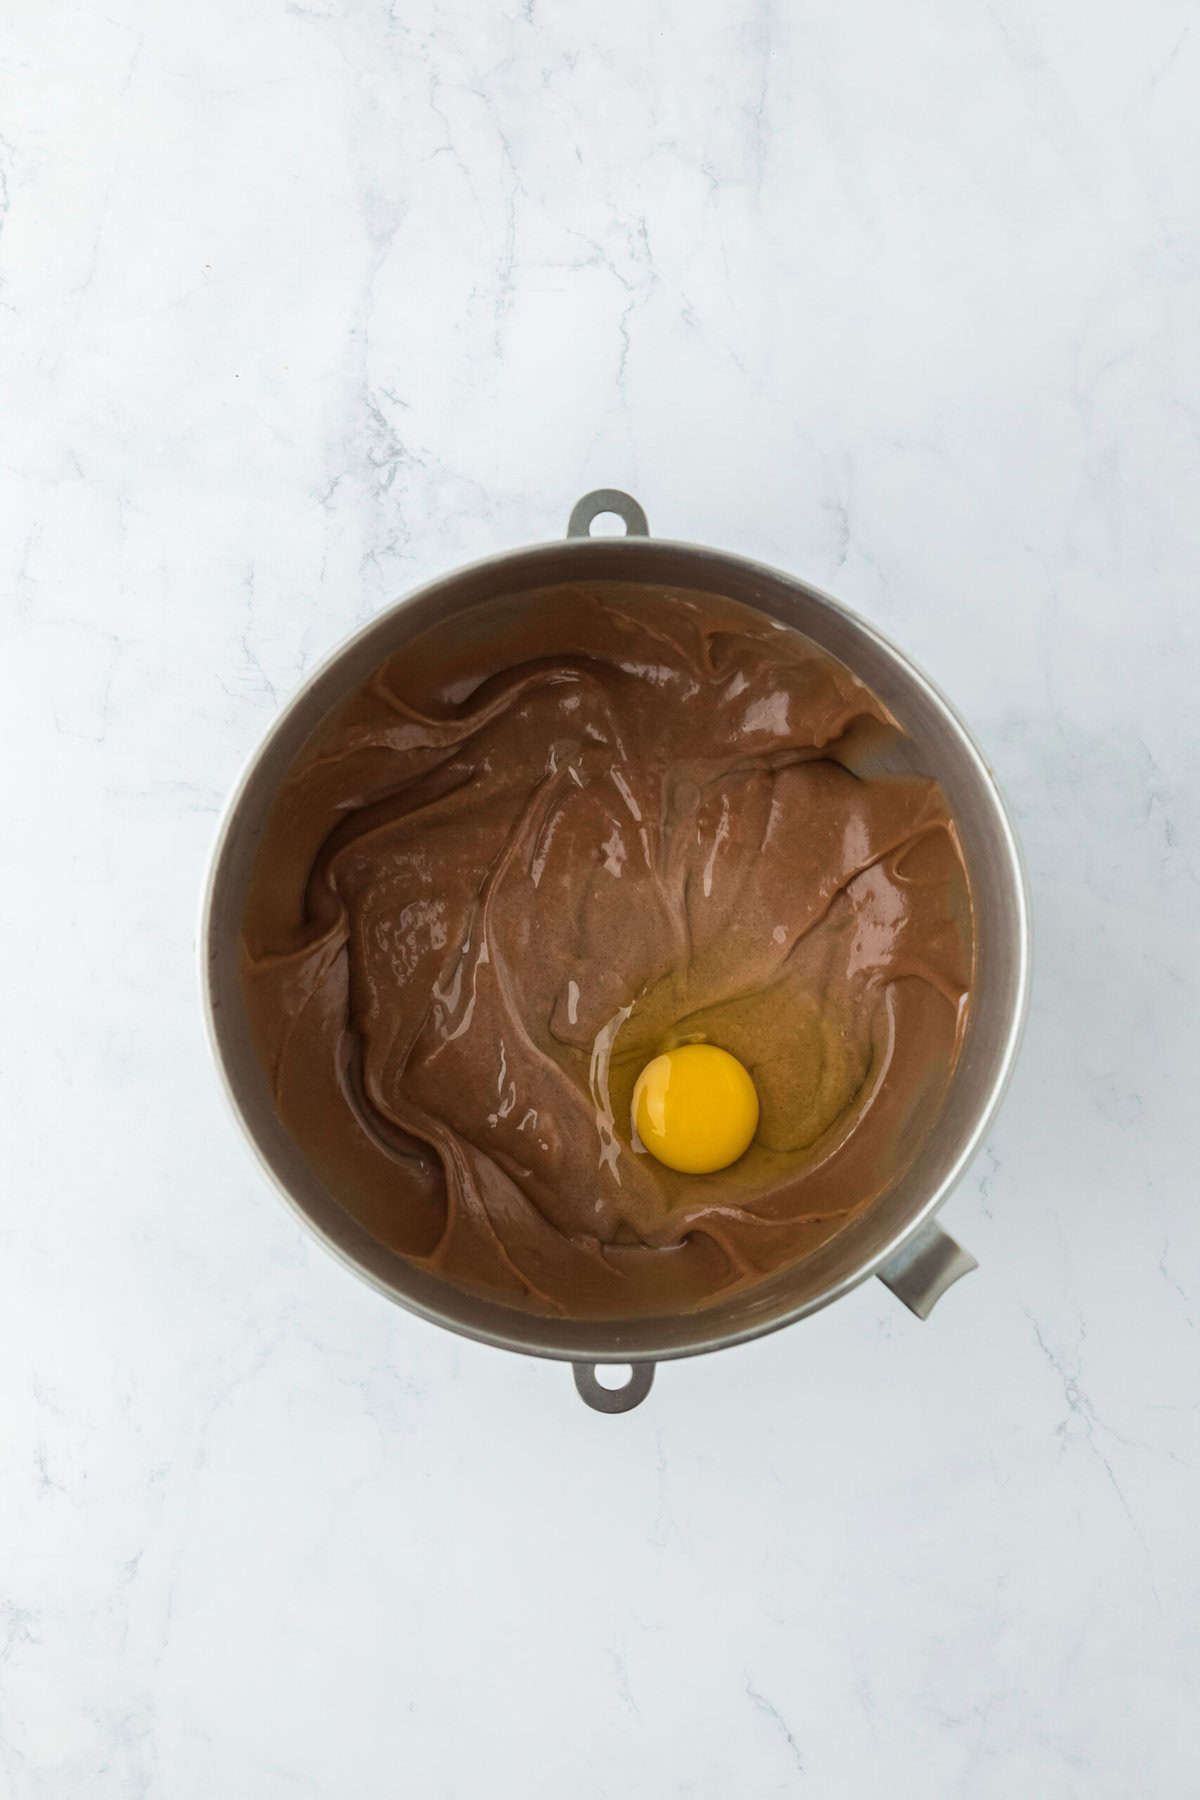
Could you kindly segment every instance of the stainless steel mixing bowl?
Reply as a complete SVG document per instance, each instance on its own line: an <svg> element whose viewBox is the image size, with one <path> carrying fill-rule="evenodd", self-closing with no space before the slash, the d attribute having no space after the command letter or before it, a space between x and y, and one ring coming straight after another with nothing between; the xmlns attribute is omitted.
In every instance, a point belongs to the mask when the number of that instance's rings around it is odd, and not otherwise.
<svg viewBox="0 0 1200 1800"><path fill-rule="evenodd" d="M829 597L790 576L714 549L650 538L644 511L629 495L602 489L583 498L571 514L567 539L479 561L417 591L360 631L313 676L278 719L241 780L221 826L205 898L201 945L205 1006L216 1061L233 1108L262 1163L285 1197L323 1242L355 1271L407 1309L436 1324L496 1346L573 1363L578 1392L598 1411L623 1412L646 1397L657 1361L725 1348L794 1323L876 1273L918 1315L925 1318L942 1291L976 1264L939 1226L934 1217L977 1150L1000 1100L1016 1056L1026 1002L1029 964L1028 903L1017 844L995 781L962 722L925 677L876 631ZM879 1201L803 1263L697 1311L621 1321L576 1321L532 1315L458 1290L381 1245L340 1206L276 1116L269 1086L252 1040L239 980L239 932L248 877L264 825L284 772L325 711L419 630L497 596L567 581L601 578L685 587L732 597L794 627L848 665L885 702L907 735L893 765L937 778L956 817L976 905L977 960L972 1003L962 1051L940 1114L912 1164ZM631 1365L626 1385L612 1390L596 1378L601 1363ZM625 537L589 536L594 519L611 512L625 524Z"/></svg>

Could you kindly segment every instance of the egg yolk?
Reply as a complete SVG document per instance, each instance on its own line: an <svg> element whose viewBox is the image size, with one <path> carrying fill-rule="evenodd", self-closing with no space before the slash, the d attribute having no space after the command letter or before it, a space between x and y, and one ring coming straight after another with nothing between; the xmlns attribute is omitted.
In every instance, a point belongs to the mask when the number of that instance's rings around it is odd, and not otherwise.
<svg viewBox="0 0 1200 1800"><path fill-rule="evenodd" d="M632 1100L632 1122L642 1144L657 1160L676 1171L692 1174L709 1173L729 1166L745 1152L756 1133L760 1105L754 1084L745 1067L728 1052L709 1044L689 1044L662 1053L647 1064L637 1079Z"/></svg>

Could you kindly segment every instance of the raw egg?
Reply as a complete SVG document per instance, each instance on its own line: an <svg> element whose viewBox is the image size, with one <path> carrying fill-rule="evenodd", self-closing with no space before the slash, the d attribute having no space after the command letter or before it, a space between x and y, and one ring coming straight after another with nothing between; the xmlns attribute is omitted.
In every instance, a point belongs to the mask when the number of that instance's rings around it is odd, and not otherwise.
<svg viewBox="0 0 1200 1800"><path fill-rule="evenodd" d="M642 1144L659 1162L681 1173L702 1174L725 1168L740 1158L754 1138L760 1114L756 1088L747 1070L733 1055L711 1044L688 1044L662 1053L646 1065L637 1079L632 1099L632 1122Z"/></svg>

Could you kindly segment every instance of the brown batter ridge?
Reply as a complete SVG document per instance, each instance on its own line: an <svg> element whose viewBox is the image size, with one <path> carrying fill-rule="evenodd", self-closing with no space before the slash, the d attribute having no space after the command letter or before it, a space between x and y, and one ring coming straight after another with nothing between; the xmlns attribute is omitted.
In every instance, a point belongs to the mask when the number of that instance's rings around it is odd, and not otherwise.
<svg viewBox="0 0 1200 1800"><path fill-rule="evenodd" d="M511 596L429 630L396 653L321 723L290 768L264 832L243 920L243 979L248 1008L280 1116L343 1206L380 1240L450 1281L529 1310L583 1317L635 1316L694 1308L807 1256L890 1186L929 1129L955 1063L966 1014L973 954L970 894L954 825L935 782L874 772L897 729L881 703L836 660L759 613L711 595L602 581ZM663 1048L698 1038L723 1046L750 1069L762 1104L757 1140L735 1166L705 1177L672 1173L631 1142L630 1097L640 1067Z"/></svg>

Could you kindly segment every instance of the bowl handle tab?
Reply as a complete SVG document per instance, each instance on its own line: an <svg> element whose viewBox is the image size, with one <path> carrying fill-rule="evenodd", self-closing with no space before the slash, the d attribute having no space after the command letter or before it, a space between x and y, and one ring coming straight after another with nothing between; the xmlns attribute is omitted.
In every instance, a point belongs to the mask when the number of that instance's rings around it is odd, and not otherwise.
<svg viewBox="0 0 1200 1800"><path fill-rule="evenodd" d="M614 1414L629 1411L641 1403L649 1392L653 1382L655 1367L654 1362L640 1362L629 1365L629 1380L625 1385L615 1388L607 1387L598 1382L595 1363L576 1363L572 1364L575 1383L579 1395L590 1408L599 1412Z"/></svg>
<svg viewBox="0 0 1200 1800"><path fill-rule="evenodd" d="M610 513L617 515L625 525L625 536L648 537L649 531L646 513L637 500L627 493L617 489L599 489L588 493L578 500L571 512L567 529L567 538L586 538L590 536L592 523L599 515Z"/></svg>
<svg viewBox="0 0 1200 1800"><path fill-rule="evenodd" d="M887 1262L878 1270L879 1278L918 1318L926 1319L941 1296L956 1280L978 1267L977 1260L960 1246L935 1220L930 1220Z"/></svg>

